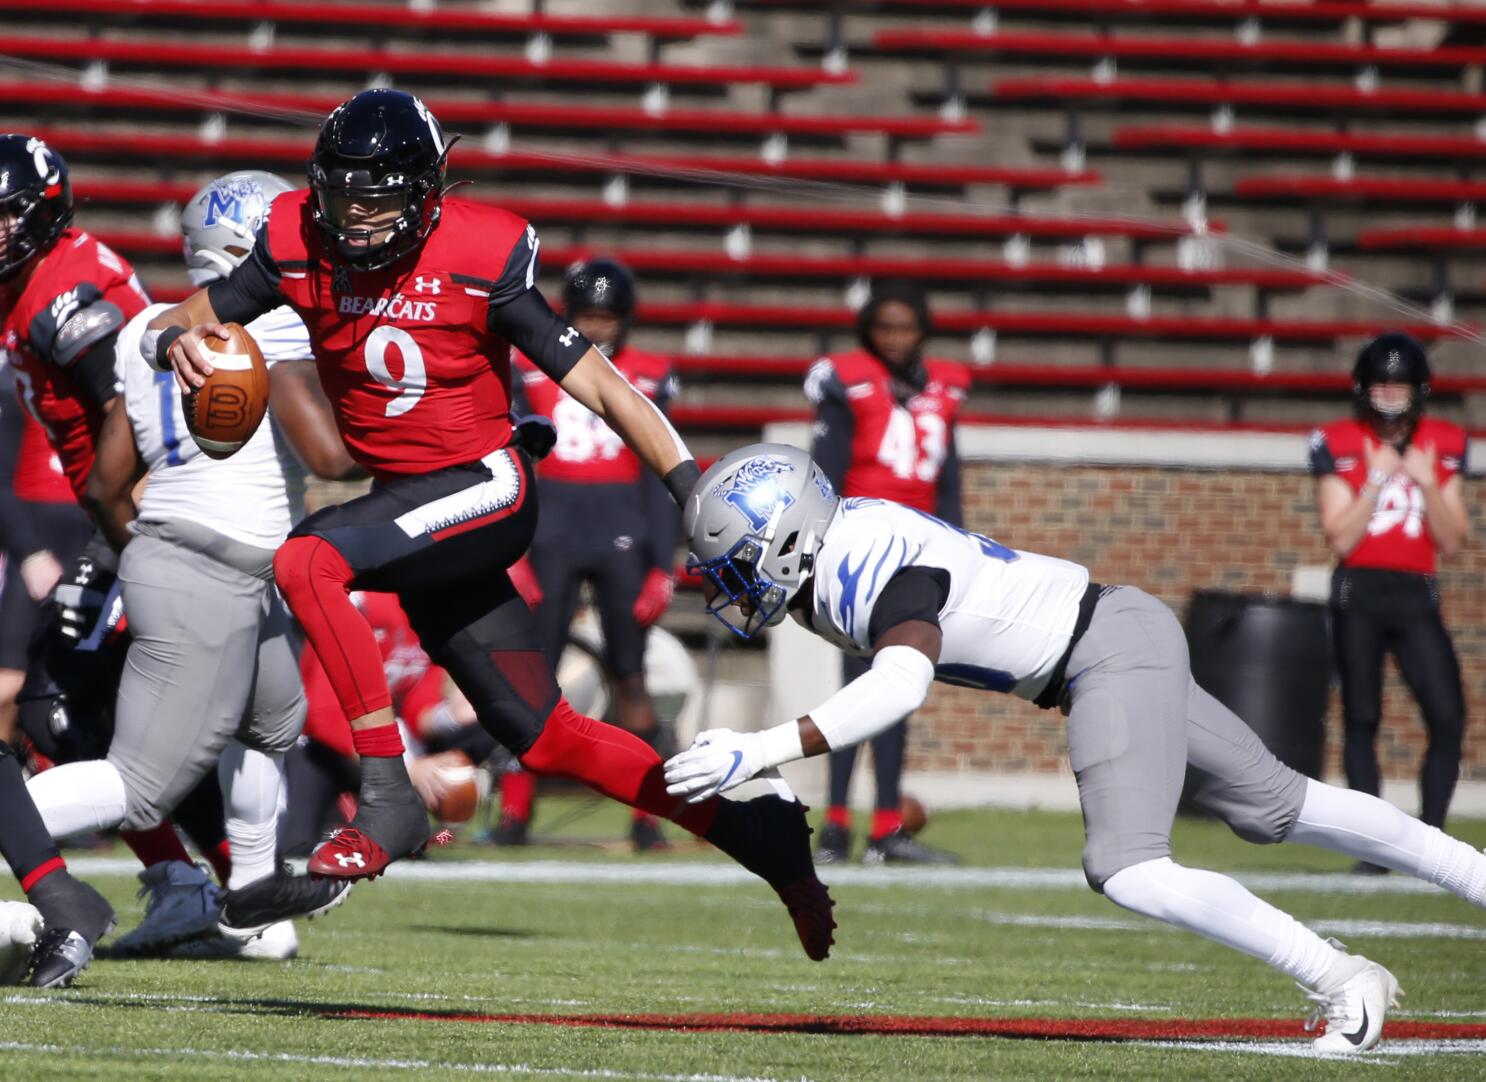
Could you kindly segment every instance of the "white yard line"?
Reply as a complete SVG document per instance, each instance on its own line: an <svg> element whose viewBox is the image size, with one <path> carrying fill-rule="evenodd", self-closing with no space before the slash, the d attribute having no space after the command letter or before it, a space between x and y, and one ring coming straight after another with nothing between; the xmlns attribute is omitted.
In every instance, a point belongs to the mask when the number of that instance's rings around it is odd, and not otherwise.
<svg viewBox="0 0 1486 1082"><path fill-rule="evenodd" d="M724 1075L705 1073L677 1074L650 1072L638 1073L614 1070L540 1066L531 1064L467 1063L413 1059L390 1059L366 1057L349 1057L241 1050L214 1051L191 1048L134 1048L122 1046L57 1045L0 1040L0 1051L28 1052L72 1057L77 1056L173 1057L231 1064L268 1063L299 1064L307 1066L406 1071L435 1071L512 1076L530 1076L604 1080L608 1082L779 1082L771 1077Z"/></svg>
<svg viewBox="0 0 1486 1082"><path fill-rule="evenodd" d="M436 861L401 861L387 870L388 881L523 884L618 884L678 886L722 886L757 882L755 877L735 865L716 863L649 863L622 861ZM1001 867L890 868L833 866L820 869L821 879L833 885L869 888L907 886L919 889L957 890L980 889L1088 891L1082 872L1076 869L1036 869ZM1234 877L1256 892L1297 891L1354 895L1385 895L1445 893L1436 887L1403 875L1360 877L1343 873L1239 872ZM140 867L134 859L80 856L69 860L69 868L78 876L136 875Z"/></svg>
<svg viewBox="0 0 1486 1082"><path fill-rule="evenodd" d="M1397 1039L1383 1041L1374 1051L1354 1056L1324 1056L1317 1053L1305 1042L1287 1041L1239 1041L1161 1040L1130 1042L1130 1046L1165 1049L1176 1049L1209 1053L1232 1053L1276 1056L1325 1062L1338 1061L1363 1067L1397 1066L1397 1057L1411 1057L1441 1055L1486 1055L1486 1041L1462 1040Z"/></svg>

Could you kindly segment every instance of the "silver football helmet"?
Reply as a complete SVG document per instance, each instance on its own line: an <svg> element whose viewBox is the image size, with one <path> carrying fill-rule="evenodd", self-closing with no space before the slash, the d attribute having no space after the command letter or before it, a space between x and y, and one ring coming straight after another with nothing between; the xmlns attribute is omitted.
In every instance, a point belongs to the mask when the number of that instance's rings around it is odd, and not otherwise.
<svg viewBox="0 0 1486 1082"><path fill-rule="evenodd" d="M183 210L180 223L188 274L193 285L199 288L228 275L252 250L256 232L266 217L271 203L277 195L294 190L292 185L281 177L264 171L251 170L231 173L213 180L194 194Z"/></svg>
<svg viewBox="0 0 1486 1082"><path fill-rule="evenodd" d="M683 530L692 550L688 567L700 573L715 590L706 610L745 639L783 620L787 605L810 576L816 554L839 502L828 479L805 451L783 444L755 444L730 453L717 460L700 479L687 503L683 518Z"/></svg>

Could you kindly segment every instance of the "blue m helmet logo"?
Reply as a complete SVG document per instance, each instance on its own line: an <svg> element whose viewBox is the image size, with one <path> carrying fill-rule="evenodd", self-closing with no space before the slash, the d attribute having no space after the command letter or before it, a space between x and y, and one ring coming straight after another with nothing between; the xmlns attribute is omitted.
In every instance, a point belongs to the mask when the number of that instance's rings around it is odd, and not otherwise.
<svg viewBox="0 0 1486 1082"><path fill-rule="evenodd" d="M759 456L745 463L735 474L726 490L719 490L718 495L743 515L754 531L764 530L777 509L788 508L796 500L781 481L783 475L795 472L795 466L784 458L776 456Z"/></svg>

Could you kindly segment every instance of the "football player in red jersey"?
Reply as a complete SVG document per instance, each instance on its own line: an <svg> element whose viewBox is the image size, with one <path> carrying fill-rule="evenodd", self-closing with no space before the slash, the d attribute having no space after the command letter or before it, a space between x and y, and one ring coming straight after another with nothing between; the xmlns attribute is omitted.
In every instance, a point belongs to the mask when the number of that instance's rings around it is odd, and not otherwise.
<svg viewBox="0 0 1486 1082"><path fill-rule="evenodd" d="M817 406L812 456L841 495L883 498L911 506L957 526L962 522L960 470L955 443L955 423L971 384L968 370L961 363L924 357L924 345L933 327L926 295L916 283L890 280L877 283L858 317L859 349L821 359L807 375L806 395ZM908 724L906 719L871 740L876 788L875 812L864 860L870 863L956 863L956 856L925 845L903 829L901 782ZM846 800L858 750L854 746L831 752L829 763L830 802L816 855L821 862L846 860L851 846L851 815ZM857 658L843 657L843 677L848 683L867 669Z"/></svg>
<svg viewBox="0 0 1486 1082"><path fill-rule="evenodd" d="M25 405L46 429L75 492L79 492L91 465L93 441L113 398L113 340L128 314L142 309L147 301L126 266L80 231L70 228L73 204L65 163L39 139L8 133L0 136L0 325ZM96 891L71 876L26 790L19 765L7 744L0 741L0 851L47 927L32 953L29 982L45 987L65 986L89 963L94 943L114 924L114 911Z"/></svg>
<svg viewBox="0 0 1486 1082"><path fill-rule="evenodd" d="M535 611L544 652L555 667L562 654L584 579L591 583L603 631L605 665L614 681L615 722L655 746L659 736L657 715L643 678L646 631L663 615L672 598L677 512L664 487L612 429L524 357L516 358L524 409L554 421L557 442L538 469L541 515L531 553L529 582L518 584ZM610 258L577 262L566 271L563 289L563 312L581 334L600 349L627 380L664 412L677 391L669 359L634 348L629 341L636 304L635 280L627 268ZM509 771L502 775L502 818L495 837L497 844L524 844L531 812L533 779L523 772ZM637 809L631 825L631 841L637 852L666 846L656 819Z"/></svg>
<svg viewBox="0 0 1486 1082"><path fill-rule="evenodd" d="M1316 429L1310 437L1310 460L1322 528L1339 562L1334 572L1330 605L1335 655L1341 680L1345 732L1344 763L1350 787L1376 796L1381 785L1375 743L1380 718L1383 656L1392 651L1404 680L1417 700L1430 737L1421 772L1421 820L1442 828L1458 776L1465 710L1458 659L1440 616L1435 559L1457 555L1470 530L1462 476L1466 468L1467 438L1459 425L1423 415L1431 372L1422 346L1405 334L1394 332L1376 338L1361 350L1353 371L1357 415ZM1358 865L1358 872L1374 872L1373 865Z"/></svg>
<svg viewBox="0 0 1486 1082"><path fill-rule="evenodd" d="M351 725L362 768L361 797L354 821L311 856L312 874L366 879L427 843L429 820L407 777L376 638L347 595L353 588L395 592L430 658L449 672L488 731L534 773L570 776L615 799L679 822L767 880L785 901L809 956L826 957L833 927L830 898L814 873L802 807L775 797L683 807L666 794L659 755L632 734L579 715L561 697L530 612L506 573L529 546L537 519L531 457L516 441L509 408L513 345L623 437L680 503L700 472L664 416L573 328L555 315L535 286L539 242L534 226L501 209L447 195L445 175L449 143L422 101L401 91L364 90L329 114L314 148L308 189L278 196L250 258L229 275L156 319L141 349L158 368L173 367L183 386L197 389L211 371L211 344L226 334L222 321L244 322L287 302L308 327L321 377L349 451L375 478L371 493L308 517L291 535L274 561L277 584L305 630Z"/></svg>

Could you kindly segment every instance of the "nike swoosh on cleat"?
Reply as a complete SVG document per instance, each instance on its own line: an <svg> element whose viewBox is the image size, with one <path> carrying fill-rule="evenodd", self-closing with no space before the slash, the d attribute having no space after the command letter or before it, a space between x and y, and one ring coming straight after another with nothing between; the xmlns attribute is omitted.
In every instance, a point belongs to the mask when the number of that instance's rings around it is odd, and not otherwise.
<svg viewBox="0 0 1486 1082"><path fill-rule="evenodd" d="M718 784L720 788L725 785L737 770L743 758L742 752L736 750L732 753L733 761L727 773Z"/></svg>
<svg viewBox="0 0 1486 1082"><path fill-rule="evenodd" d="M1368 1030L1368 1016L1366 1007L1364 1003L1363 1008L1361 1023L1358 1029L1355 1033L1344 1033L1343 1036L1354 1046L1360 1046L1365 1038Z"/></svg>

